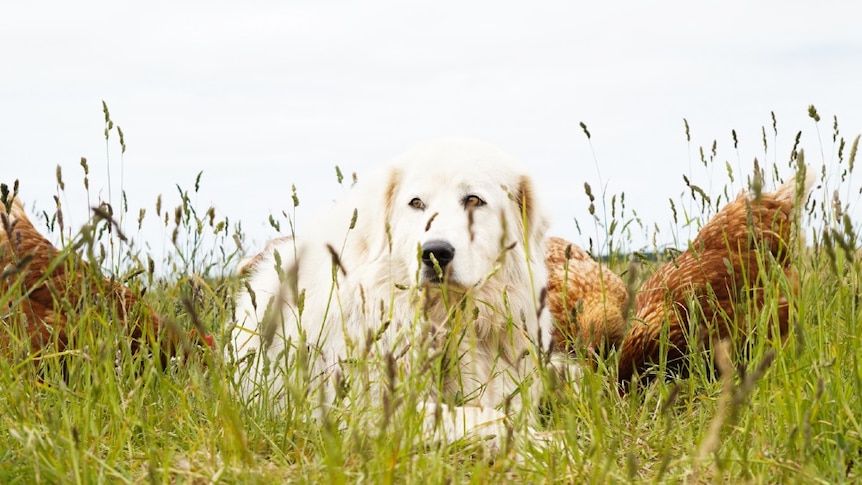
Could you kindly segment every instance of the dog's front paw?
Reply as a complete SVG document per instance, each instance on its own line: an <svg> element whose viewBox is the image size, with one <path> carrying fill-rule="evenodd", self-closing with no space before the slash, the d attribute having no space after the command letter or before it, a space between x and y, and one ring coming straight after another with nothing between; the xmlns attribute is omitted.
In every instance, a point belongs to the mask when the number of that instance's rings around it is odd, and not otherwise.
<svg viewBox="0 0 862 485"><path fill-rule="evenodd" d="M427 435L448 443L452 443L465 438L475 438L481 440L485 448L493 454L498 453L502 448L505 441L512 432L509 419L506 414L491 407L473 406L450 406L433 402L419 404L420 412L424 414L424 427ZM528 428L528 433L532 435L533 431Z"/></svg>
<svg viewBox="0 0 862 485"><path fill-rule="evenodd" d="M453 406L432 402L427 402L419 405L420 411L425 417L425 430L429 433L451 441L456 441L468 436L475 436L486 439L500 434L505 431L506 414L490 407L474 406Z"/></svg>

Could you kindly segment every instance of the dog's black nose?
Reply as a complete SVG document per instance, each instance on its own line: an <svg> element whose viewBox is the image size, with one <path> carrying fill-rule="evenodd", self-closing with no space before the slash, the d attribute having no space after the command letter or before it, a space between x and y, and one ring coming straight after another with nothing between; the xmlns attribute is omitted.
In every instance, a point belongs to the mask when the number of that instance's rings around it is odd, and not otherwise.
<svg viewBox="0 0 862 485"><path fill-rule="evenodd" d="M445 241L439 240L431 240L422 245L422 260L424 264L430 268L434 268L434 263L432 259L432 255L439 265L441 270L445 270L448 264L454 259L455 249L452 245Z"/></svg>

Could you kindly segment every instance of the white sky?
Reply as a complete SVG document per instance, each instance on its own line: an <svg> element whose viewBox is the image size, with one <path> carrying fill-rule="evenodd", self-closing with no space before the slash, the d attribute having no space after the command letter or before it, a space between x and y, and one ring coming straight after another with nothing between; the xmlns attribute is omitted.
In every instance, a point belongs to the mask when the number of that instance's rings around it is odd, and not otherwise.
<svg viewBox="0 0 862 485"><path fill-rule="evenodd" d="M842 135L850 141L862 131L862 3L855 1L732 1L724 2L382 2L269 1L265 2L4 2L0 8L0 182L21 181L21 194L29 208L52 209L57 164L64 167L66 218L73 225L82 225L87 216L79 158L86 155L91 168L91 190L107 199L106 164L111 163L115 196L119 185L120 158L115 139L105 148L102 99L127 136L123 183L134 215L143 206L152 214L159 193L169 208L178 204L176 185L192 191L196 173L203 171L198 210L214 205L220 214L240 221L257 246L275 234L266 221L269 215L290 207L290 185L296 184L300 195L299 229L312 223L313 210L338 195L333 166L362 173L422 140L444 135L467 135L491 141L528 164L554 220L553 232L585 245L596 232L588 216L584 181L598 194L626 194L626 202L649 228L658 225L662 244L689 237L689 230L673 231L668 199L687 200L682 175L716 195L726 182L725 160L741 175L749 175L754 157L764 160L761 127L767 126L770 147L765 159L785 167L796 132L802 130L808 162L834 175L838 170L832 142L832 115L837 115ZM708 171L699 163L699 146L709 147L718 140L718 163ZM814 103L822 117L818 142L817 126L807 116L807 105ZM855 206L858 180L841 190ZM634 250L650 242L640 231L634 235ZM778 118L777 150L772 135L771 110ZM686 142L682 118L690 121L692 142ZM591 145L578 125L583 120L592 134ZM731 129L740 136L739 150L732 149ZM744 186L738 175L733 192Z"/></svg>

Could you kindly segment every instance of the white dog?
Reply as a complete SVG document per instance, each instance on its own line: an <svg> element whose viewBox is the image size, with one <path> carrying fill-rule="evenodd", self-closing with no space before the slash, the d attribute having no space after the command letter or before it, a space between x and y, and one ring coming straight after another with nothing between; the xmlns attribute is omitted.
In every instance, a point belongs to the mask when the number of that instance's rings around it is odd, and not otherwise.
<svg viewBox="0 0 862 485"><path fill-rule="evenodd" d="M273 396L285 392L287 364L304 355L309 368L307 384L323 385L322 407L336 403L341 377L377 393L391 379L382 372L352 376L351 363L372 355L389 359L389 372L402 376L405 369L425 369L434 374L426 398L418 403L427 425L454 440L471 433L500 436L507 411L515 412L528 402L536 404L541 385L537 372L551 343L551 320L542 300L547 275L542 247L547 221L536 201L531 181L512 157L487 144L463 139L445 139L416 146L373 177L361 179L345 198L316 218L314 230L274 241L242 270L247 274L246 289L238 297L231 345L239 362L237 373L243 395L253 400L266 387Z"/></svg>

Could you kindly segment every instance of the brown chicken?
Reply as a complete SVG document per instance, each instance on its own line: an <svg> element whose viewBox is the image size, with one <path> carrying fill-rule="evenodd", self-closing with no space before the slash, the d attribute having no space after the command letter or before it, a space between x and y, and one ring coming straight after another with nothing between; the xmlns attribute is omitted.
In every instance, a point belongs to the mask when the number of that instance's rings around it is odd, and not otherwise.
<svg viewBox="0 0 862 485"><path fill-rule="evenodd" d="M27 216L19 200L14 198L9 207L0 200L0 297L4 297L0 311L0 355L6 353L14 340L29 339L30 350L37 359L48 349L59 351L65 350L72 336L67 332L69 323L82 308L82 301L105 302L106 319L121 322L130 341L131 351L136 352L143 346L148 349L163 328L162 320L151 307L142 301L127 287L105 278L97 273L72 250L59 250L37 231ZM175 354L178 335L169 332L160 340L162 361Z"/></svg>
<svg viewBox="0 0 862 485"><path fill-rule="evenodd" d="M555 350L572 352L580 344L589 350L599 352L620 344L626 331L624 309L628 302L628 292L622 279L609 269L600 265L583 249L561 238L551 237L545 241L546 265L549 271L547 304L555 322L554 333Z"/></svg>
<svg viewBox="0 0 862 485"><path fill-rule="evenodd" d="M800 171L799 180L790 180L772 193L763 193L758 197L744 192L715 215L702 229L686 251L662 267L643 284L635 300L635 315L621 349L618 378L624 388L636 375L643 384L655 377L647 370L661 360L663 332L667 338L665 347L668 369L686 374L682 359L689 352L693 337L702 347L723 339L731 339L739 349L749 334L747 311L761 311L764 306L764 295L778 290L780 296L770 325L784 335L788 326L788 316L792 299L788 293L795 293L798 283L796 270L793 266L792 247L793 226L797 218L795 208L800 199L804 200L811 188L814 179Z"/></svg>

